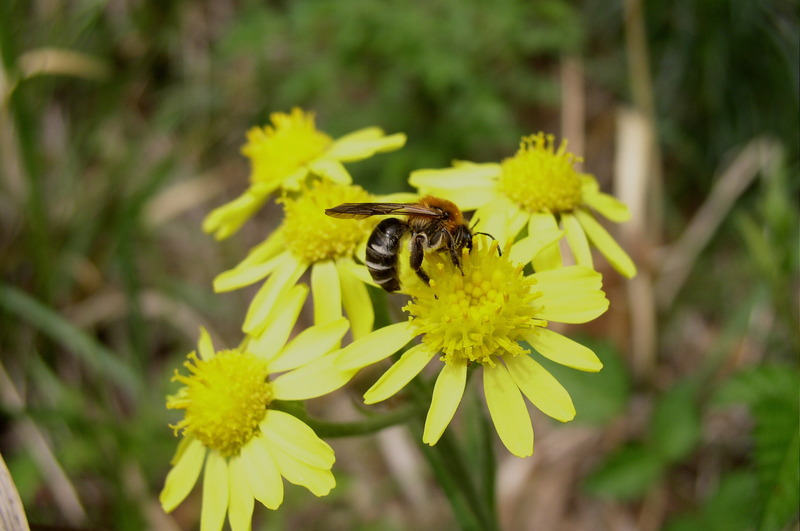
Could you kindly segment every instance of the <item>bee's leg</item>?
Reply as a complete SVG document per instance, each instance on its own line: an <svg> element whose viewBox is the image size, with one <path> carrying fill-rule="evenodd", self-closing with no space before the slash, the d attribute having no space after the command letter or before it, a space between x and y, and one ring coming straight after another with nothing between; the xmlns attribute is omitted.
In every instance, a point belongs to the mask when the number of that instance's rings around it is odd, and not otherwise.
<svg viewBox="0 0 800 531"><path fill-rule="evenodd" d="M448 249L453 265L460 270L462 276L464 276L464 272L461 266L460 262L460 258L456 249L451 247Z"/></svg>
<svg viewBox="0 0 800 531"><path fill-rule="evenodd" d="M425 242L427 238L424 234L420 233L413 235L409 243L410 247L410 258L409 262L411 268L426 285L430 285L430 277L421 268L424 255Z"/></svg>
<svg viewBox="0 0 800 531"><path fill-rule="evenodd" d="M415 271L415 272L420 279L427 285L430 285L430 278L425 271L421 268L416 270Z"/></svg>
<svg viewBox="0 0 800 531"><path fill-rule="evenodd" d="M456 248L456 244L453 237L449 232L443 231L440 236L446 240L446 247L450 256L452 262L454 266L458 268L464 277L464 273L460 263L460 258L459 254L460 250ZM471 240L466 240L466 245L471 251Z"/></svg>

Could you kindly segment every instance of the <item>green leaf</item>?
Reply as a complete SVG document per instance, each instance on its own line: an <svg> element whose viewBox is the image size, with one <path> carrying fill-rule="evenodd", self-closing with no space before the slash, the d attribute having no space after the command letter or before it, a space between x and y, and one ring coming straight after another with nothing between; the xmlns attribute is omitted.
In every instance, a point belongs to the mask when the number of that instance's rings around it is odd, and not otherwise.
<svg viewBox="0 0 800 531"><path fill-rule="evenodd" d="M800 497L800 434L798 430L798 419L800 412L798 401L798 389L800 385L800 375L796 369L787 366L765 365L743 371L732 378L722 387L716 398L719 404L744 403L749 407L755 419L754 443L754 458L761 492L760 530L780 530L792 518L797 516L797 504Z"/></svg>
<svg viewBox="0 0 800 531"><path fill-rule="evenodd" d="M795 368L783 365L774 364L772 365L764 365L746 369L738 373L728 380L719 390L714 401L717 405L724 405L736 403L742 403L753 406L766 399L772 398L797 402L797 391L800 386L800 375Z"/></svg>
<svg viewBox="0 0 800 531"><path fill-rule="evenodd" d="M631 501L641 498L651 486L655 484L662 475L665 465L659 456L646 447L639 444L631 444L619 449L605 460L592 474L586 481L586 488L597 497L627 501Z"/></svg>
<svg viewBox="0 0 800 531"><path fill-rule="evenodd" d="M708 499L700 509L680 515L669 521L665 527L665 531L694 531L700 529L707 531L743 531L755 528L756 520L755 500L758 489L758 484L755 476L751 471L743 472L739 471L723 476L717 489Z"/></svg>
<svg viewBox="0 0 800 531"><path fill-rule="evenodd" d="M622 413L627 406L630 393L630 379L627 369L615 347L608 343L594 342L578 338L577 340L593 350L603 364L602 370L597 373L582 372L563 366L537 355L536 359L550 371L569 392L576 409L576 415L574 422L591 424L597 426L604 425Z"/></svg>
<svg viewBox="0 0 800 531"><path fill-rule="evenodd" d="M791 518L797 516L800 497L800 434L798 430L798 411L795 402L790 403L774 400L765 400L755 407L756 424L755 433L755 457L762 493L765 498L759 529L763 531L781 530Z"/></svg>
<svg viewBox="0 0 800 531"><path fill-rule="evenodd" d="M657 399L651 419L650 434L652 446L661 457L668 462L676 462L690 453L700 439L701 433L701 424L698 410L695 400L695 387L685 382L676 385Z"/></svg>

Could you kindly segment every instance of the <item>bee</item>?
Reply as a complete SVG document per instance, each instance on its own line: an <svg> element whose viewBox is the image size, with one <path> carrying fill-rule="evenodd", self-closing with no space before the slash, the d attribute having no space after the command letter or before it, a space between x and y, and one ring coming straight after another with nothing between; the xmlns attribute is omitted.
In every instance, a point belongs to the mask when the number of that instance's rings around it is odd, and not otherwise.
<svg viewBox="0 0 800 531"><path fill-rule="evenodd" d="M401 240L409 232L410 267L425 284L429 286L430 278L422 268L424 253L434 251L448 251L452 263L464 274L461 268L460 257L461 250L466 247L470 252L473 245L473 233L459 208L452 201L427 195L416 203L345 203L325 211L327 215L337 218L363 219L367 217L379 215L405 215L407 219L387 218L378 223L368 239L366 251L366 265L374 281L388 292L397 291L400 287L397 263ZM477 232L491 238L490 234Z"/></svg>

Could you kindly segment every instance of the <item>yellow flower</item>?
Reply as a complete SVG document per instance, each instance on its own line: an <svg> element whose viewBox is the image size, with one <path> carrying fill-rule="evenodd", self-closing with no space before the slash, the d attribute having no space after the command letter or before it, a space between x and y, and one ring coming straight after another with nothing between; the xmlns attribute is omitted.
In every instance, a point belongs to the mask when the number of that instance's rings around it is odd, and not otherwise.
<svg viewBox="0 0 800 531"><path fill-rule="evenodd" d="M343 307L350 321L354 337L360 337L372 331L375 313L365 284L373 284L362 264L358 266L353 257L364 257L364 244L377 220L371 219L345 221L325 215L325 209L347 202L370 202L373 197L357 185L345 185L323 180L315 180L294 196L286 196L282 199L285 215L283 224L263 242L251 250L248 256L234 268L218 275L214 281L214 289L219 292L233 290L267 278L249 306L243 327L245 333L254 333L258 331L277 298L294 284L310 267L315 324L323 324L341 317ZM380 200L404 200L408 194L399 194L394 196L385 196Z"/></svg>
<svg viewBox="0 0 800 531"><path fill-rule="evenodd" d="M427 271L431 279L431 286L426 286L410 273L401 278L413 300L403 309L410 314L409 321L384 327L334 353L337 365L343 370L356 370L390 356L416 336L421 342L407 350L365 394L365 402L371 404L390 398L416 376L436 355L441 365L424 429L423 442L434 445L453 417L462 397L469 366L480 366L483 370L483 386L490 414L499 436L511 453L523 457L533 453L533 430L523 395L547 415L565 422L574 418L575 411L568 393L549 372L532 357L521 342L525 342L542 355L558 363L584 371L599 371L603 365L591 350L547 328L548 322L583 323L595 318L608 309L608 302L601 288L601 274L583 266L571 266L524 276L522 262L538 251L526 243L516 245L499 257L496 241L487 246L478 243L471 253L462 250L463 277L447 256L432 254L427 257Z"/></svg>
<svg viewBox="0 0 800 531"><path fill-rule="evenodd" d="M290 414L270 408L273 400L302 400L325 394L343 385L354 373L334 370L329 352L338 344L347 329L347 321L341 319L320 327L311 327L286 344L307 293L305 286L296 286L280 302L280 310L273 313L261 336L250 338L241 348L216 351L207 332L201 329L197 352L190 353L184 365L189 374L175 373L173 380L184 384L175 394L167 397L167 408L184 410L184 418L171 427L183 435L160 497L163 510L170 512L185 499L203 471L203 493L201 515L201 531L221 530L227 513L233 531L250 529L255 499L272 510L281 505L283 498L283 478L292 483L304 486L317 496L325 496L336 484L330 469L335 459L333 450L304 423Z"/></svg>
<svg viewBox="0 0 800 531"><path fill-rule="evenodd" d="M271 193L279 189L298 190L310 173L344 184L349 184L352 179L341 163L355 161L371 157L376 153L397 150L405 144L406 138L404 134L385 135L381 129L374 127L364 128L334 140L326 134L316 129L313 114L294 107L290 114L274 113L270 115L272 125L251 128L247 133L247 141L241 152L250 159L252 167L249 189L236 199L212 211L204 220L203 231L215 234L216 239L224 239L235 233L263 204Z"/></svg>
<svg viewBox="0 0 800 531"><path fill-rule="evenodd" d="M412 173L409 182L423 193L447 196L466 210L478 209L474 217L479 220L479 230L489 232L499 238L514 238L527 223L530 238L550 238L554 235L566 235L568 245L577 264L594 267L589 243L597 247L616 270L626 277L631 278L636 275L636 267L630 258L596 219L592 209L614 222L626 221L631 218L627 206L612 196L600 192L598 183L592 175L578 173L572 165L580 159L567 151L567 144L564 140L556 150L553 136L540 133L522 139L519 152L499 163L479 164L459 161L453 168L438 170L420 170ZM552 269L563 265L558 244L551 244L532 261L536 270Z"/></svg>

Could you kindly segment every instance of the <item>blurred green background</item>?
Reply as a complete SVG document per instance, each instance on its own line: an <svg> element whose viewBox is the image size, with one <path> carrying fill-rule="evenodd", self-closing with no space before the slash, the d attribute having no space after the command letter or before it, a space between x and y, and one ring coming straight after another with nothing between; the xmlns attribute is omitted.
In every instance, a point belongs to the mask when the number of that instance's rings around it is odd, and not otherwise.
<svg viewBox="0 0 800 531"><path fill-rule="evenodd" d="M245 190L249 168L239 150L248 127L267 123L269 113L297 106L316 111L318 127L335 137L370 124L409 135L405 149L348 166L357 181L375 193L404 190L411 169L448 166L452 159L495 161L513 154L521 136L541 130L565 136L606 190L632 202L636 222L619 235L641 270L638 279L626 283L610 270L603 272L612 310L595 324L578 330L606 362L600 375L557 373L575 398L578 418L558 427L535 415L536 456L521 462L499 450L498 507L506 529L797 529L800 440L798 430L800 330L798 317L799 33L800 3L789 0L569 1L565 0L293 1L4 0L0 5L0 448L32 523L84 529L192 529L198 524L199 490L172 515L163 515L157 501L175 444L164 403L172 372L194 346L200 324L231 346L239 341L239 327L252 290L214 295L210 280L239 260L279 222L280 209L269 207L232 239L217 243L199 230L203 215ZM423 472L410 484L392 475L395 452L388 437L335 441L337 489L324 500L292 487L280 511L255 510L257 529L375 529L448 528L455 522L442 496ZM619 169L645 153L644 173ZM332 406L316 406L335 418L336 403L353 400L345 391Z"/></svg>

